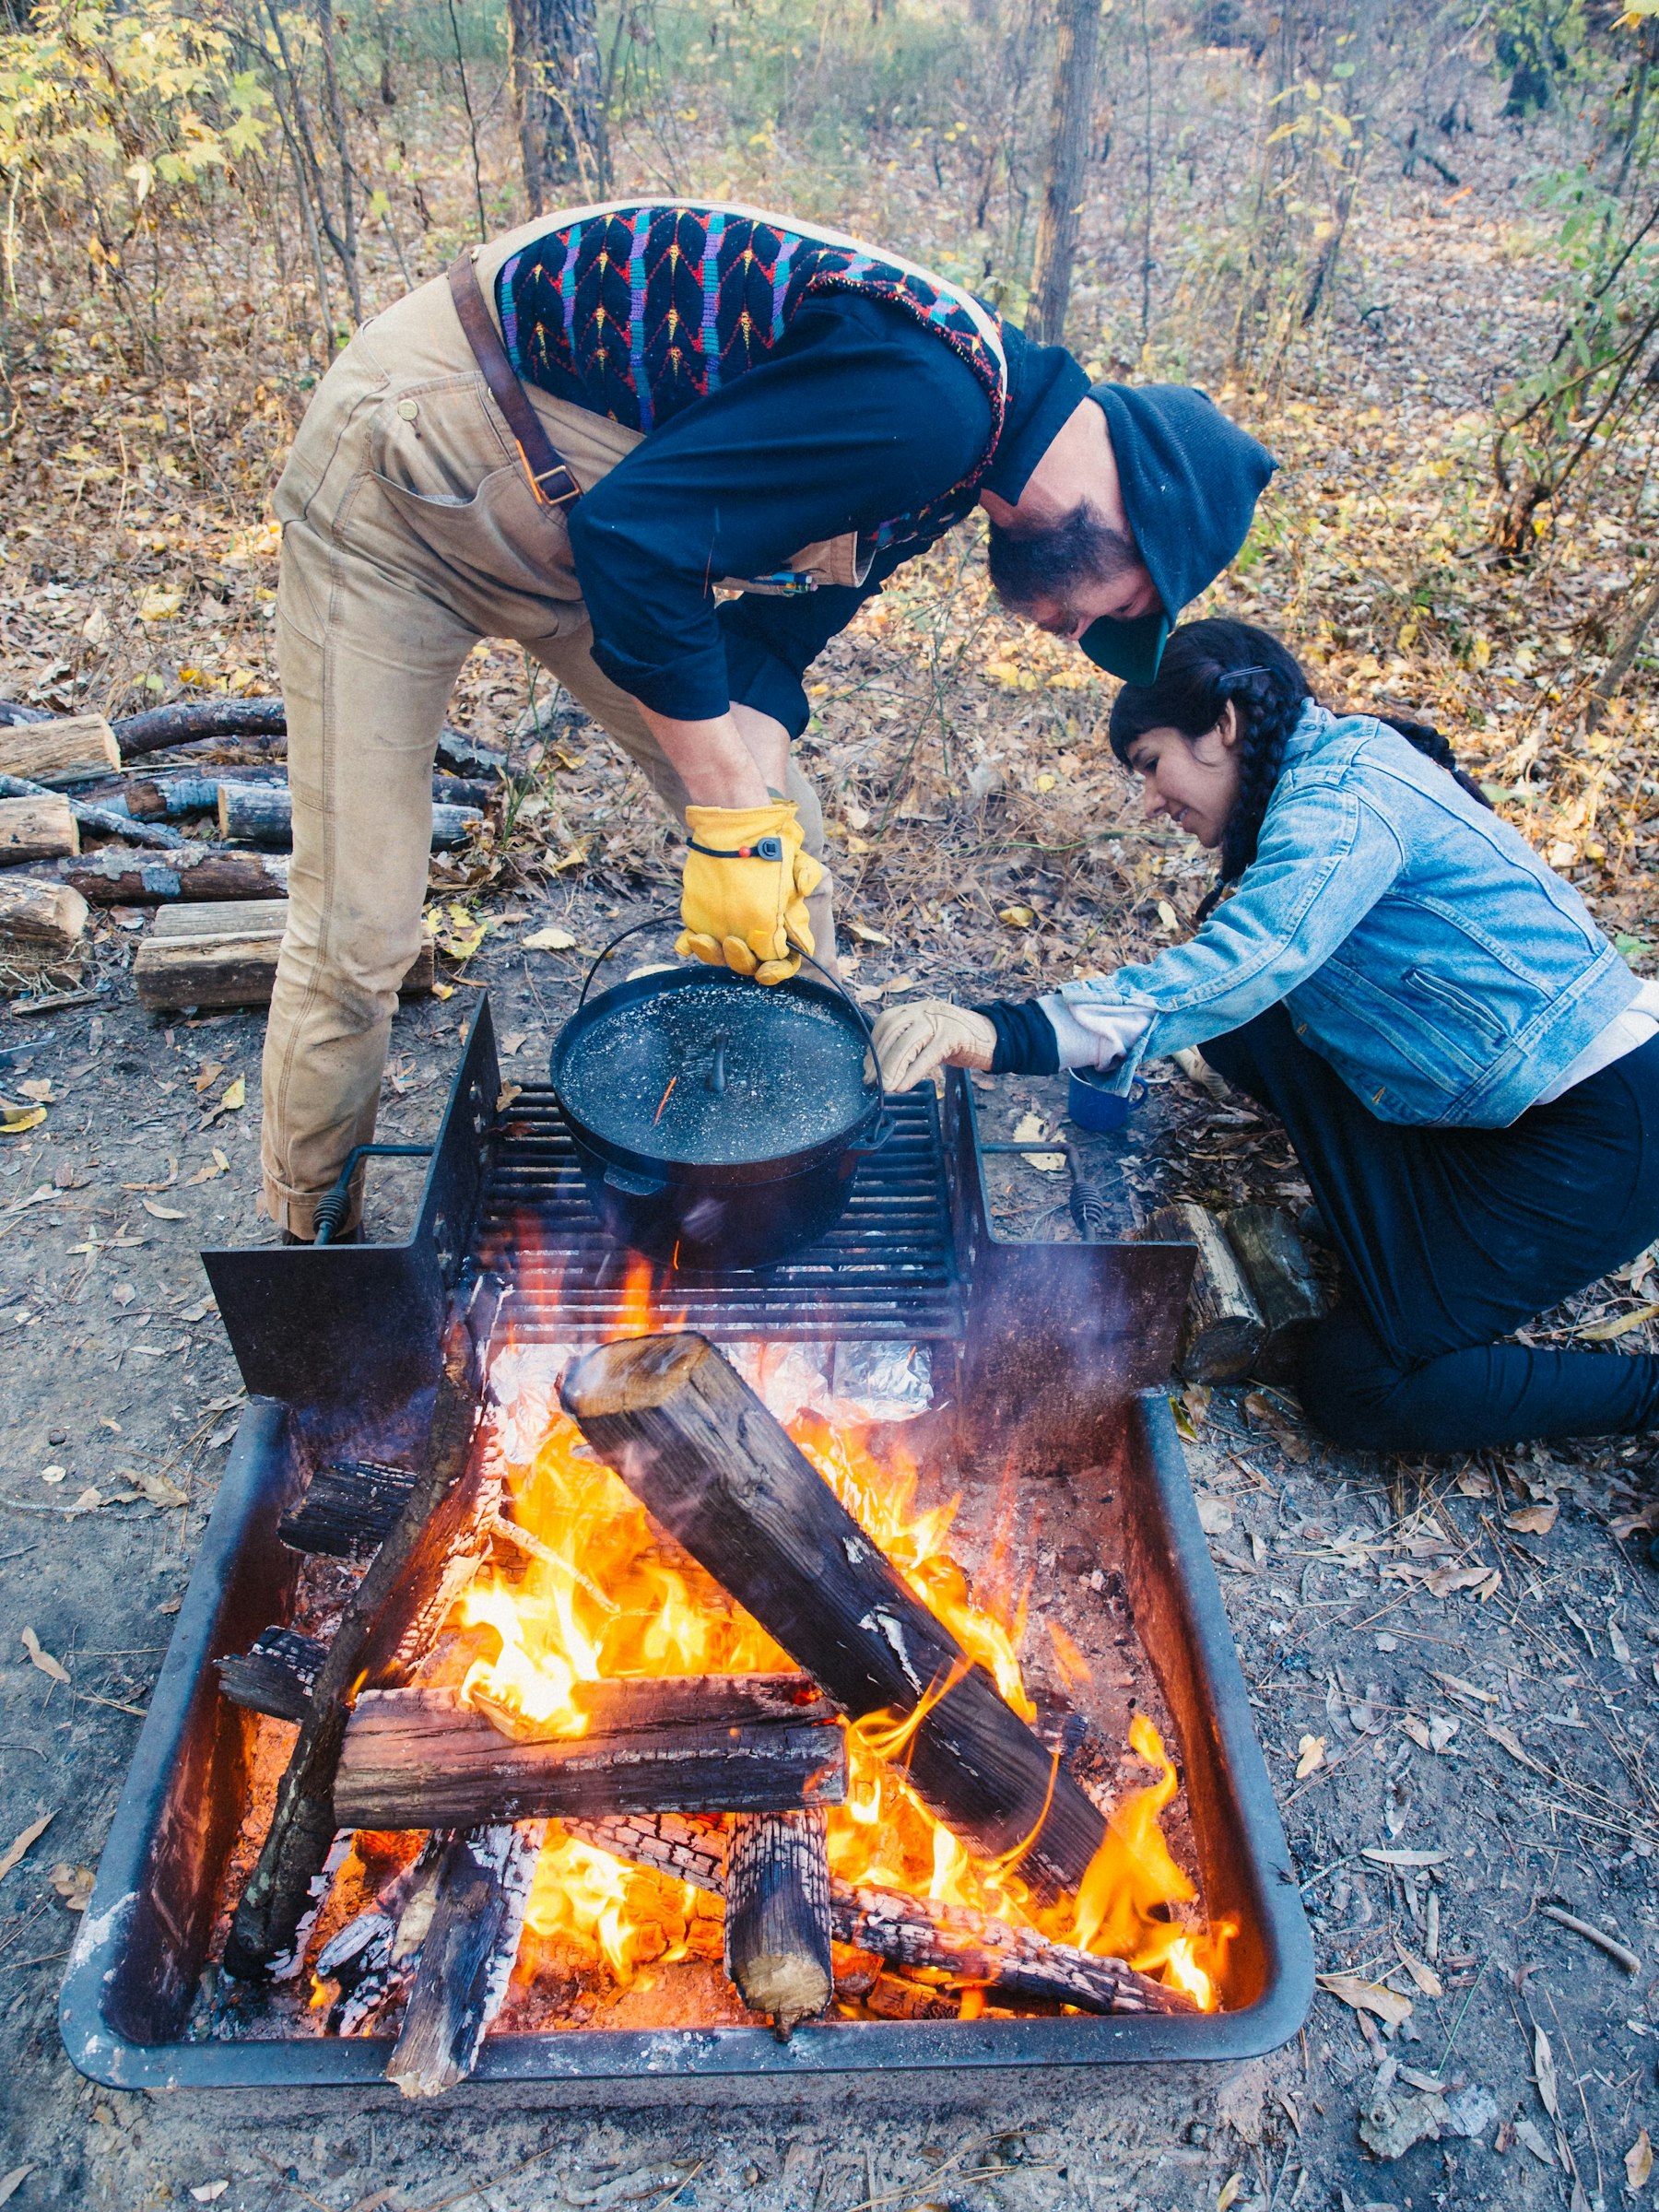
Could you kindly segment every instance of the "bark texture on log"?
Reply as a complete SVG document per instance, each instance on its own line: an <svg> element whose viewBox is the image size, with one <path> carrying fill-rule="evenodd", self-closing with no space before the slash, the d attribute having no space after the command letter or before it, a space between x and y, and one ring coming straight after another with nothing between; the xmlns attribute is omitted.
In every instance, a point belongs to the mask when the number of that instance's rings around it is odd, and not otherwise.
<svg viewBox="0 0 1659 2212"><path fill-rule="evenodd" d="M112 725L123 758L129 759L199 739L275 735L286 734L286 717L283 700L274 696L239 699L220 698L182 701L119 719Z"/></svg>
<svg viewBox="0 0 1659 2212"><path fill-rule="evenodd" d="M182 850L185 841L180 833L159 824L136 823L124 812L90 804L76 796L68 797L70 813L78 828L121 839L129 844L171 850ZM48 786L12 774L0 773L0 799L10 801L44 801L57 795Z"/></svg>
<svg viewBox="0 0 1659 2212"><path fill-rule="evenodd" d="M617 1341L588 1353L567 1372L560 1398L594 1448L674 1535L802 1666L855 1717L889 1708L908 1715L927 1703L906 1749L908 1779L936 1815L982 1857L1011 1854L1028 1881L1051 1891L1076 1887L1104 1835L1104 1819L941 1624L912 1593L770 1412L703 1336L683 1332Z"/></svg>
<svg viewBox="0 0 1659 2212"><path fill-rule="evenodd" d="M413 1469L371 1460L328 1463L317 1469L300 1501L278 1524L278 1538L291 1549L355 1559L371 1555L389 1532L418 1478Z"/></svg>
<svg viewBox="0 0 1659 2212"><path fill-rule="evenodd" d="M1026 335L1041 343L1062 344L1077 239L1092 122L1101 0L1061 0L1056 12L1056 39L1046 165L1035 250Z"/></svg>
<svg viewBox="0 0 1659 2212"><path fill-rule="evenodd" d="M270 850L288 850L292 841L292 798L287 784L240 783L227 780L219 783L217 796L220 839L250 843ZM431 848L447 849L461 844L483 818L477 808L435 802L432 806Z"/></svg>
<svg viewBox="0 0 1659 2212"><path fill-rule="evenodd" d="M270 1004L288 912L287 900L255 900L165 907L135 955L132 971L135 995L145 1008L255 1006ZM399 990L404 997L429 994L435 976L435 954L430 941L424 941Z"/></svg>
<svg viewBox="0 0 1659 2212"><path fill-rule="evenodd" d="M218 1662L221 1695L242 1708L287 1721L302 1722L309 1708L312 1691L327 1652L324 1641L279 1627L263 1631L245 1654L225 1656Z"/></svg>
<svg viewBox="0 0 1659 2212"><path fill-rule="evenodd" d="M383 1829L471 1825L551 1817L595 1818L618 1812L782 1810L843 1801L846 1783L845 1738L839 1725L781 1723L705 1724L524 1742L512 1740L451 1690L406 1689L362 1693L347 1727L334 1786L339 1820L352 1827Z"/></svg>
<svg viewBox="0 0 1659 2212"><path fill-rule="evenodd" d="M535 1821L519 1826L481 1826L451 1839L441 1864L432 1909L387 2077L407 2099L438 2096L472 2074L486 2031L506 1996L546 1823Z"/></svg>
<svg viewBox="0 0 1659 2212"><path fill-rule="evenodd" d="M59 793L41 796L0 798L0 868L75 854L79 853L79 829L68 799Z"/></svg>
<svg viewBox="0 0 1659 2212"><path fill-rule="evenodd" d="M288 897L288 856L191 844L179 851L150 856L110 848L60 865L59 875L95 906L167 904L171 902L283 900Z"/></svg>
<svg viewBox="0 0 1659 2212"><path fill-rule="evenodd" d="M610 1853L614 1856L686 1882L708 1893L724 1897L727 1841L724 1822L702 1814L663 1813L611 1816L591 1820L570 1818L561 1823L569 1834Z"/></svg>
<svg viewBox="0 0 1659 2212"><path fill-rule="evenodd" d="M728 1836L725 1877L724 1964L727 1974L749 2008L769 2018L782 2041L799 2022L821 2014L832 1994L829 1872L824 1813L814 1810L793 1814L738 1815Z"/></svg>
<svg viewBox="0 0 1659 2212"><path fill-rule="evenodd" d="M0 772L52 786L88 779L121 766L121 755L112 728L100 714L60 718L9 729L0 735Z"/></svg>
<svg viewBox="0 0 1659 2212"><path fill-rule="evenodd" d="M1225 1230L1264 1320L1265 1335L1251 1371L1258 1378L1275 1382L1291 1378L1302 1346L1325 1312L1325 1301L1304 1247L1288 1212L1264 1204L1234 1207L1225 1218Z"/></svg>
<svg viewBox="0 0 1659 2212"><path fill-rule="evenodd" d="M417 1487L348 1601L313 1688L311 1704L279 1788L272 1824L235 1913L224 1957L225 1971L241 1979L285 1978L300 1969L297 1937L313 1882L336 1828L333 1787L352 1699L359 1683L375 1683L400 1658L406 1643L430 1632L460 1574L471 1575L482 1548L468 1549L467 1534L494 1504L485 1493L484 1455L472 1450L480 1406L473 1341L465 1317L454 1316L446 1330L435 1406Z"/></svg>
<svg viewBox="0 0 1659 2212"><path fill-rule="evenodd" d="M89 912L86 899L65 884L24 877L0 877L0 942L41 955L62 955L70 951L84 935Z"/></svg>
<svg viewBox="0 0 1659 2212"><path fill-rule="evenodd" d="M1194 1244L1198 1255L1177 1355L1178 1372L1186 1380L1209 1384L1239 1381L1250 1374L1265 1334L1265 1324L1240 1265L1218 1221L1205 1207L1190 1200L1161 1208L1149 1218L1145 1233L1147 1240Z"/></svg>

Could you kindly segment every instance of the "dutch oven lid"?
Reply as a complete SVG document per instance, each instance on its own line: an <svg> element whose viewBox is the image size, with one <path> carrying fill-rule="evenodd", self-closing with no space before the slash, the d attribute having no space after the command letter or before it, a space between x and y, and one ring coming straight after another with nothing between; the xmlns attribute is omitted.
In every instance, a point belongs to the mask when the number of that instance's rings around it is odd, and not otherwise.
<svg viewBox="0 0 1659 2212"><path fill-rule="evenodd" d="M866 1039L854 1013L824 988L798 982L765 987L711 969L660 972L605 993L583 1006L560 1033L552 1055L552 1079L567 1112L602 1140L653 1159L695 1166L762 1162L803 1154L852 1132L879 1096L865 1076Z"/></svg>

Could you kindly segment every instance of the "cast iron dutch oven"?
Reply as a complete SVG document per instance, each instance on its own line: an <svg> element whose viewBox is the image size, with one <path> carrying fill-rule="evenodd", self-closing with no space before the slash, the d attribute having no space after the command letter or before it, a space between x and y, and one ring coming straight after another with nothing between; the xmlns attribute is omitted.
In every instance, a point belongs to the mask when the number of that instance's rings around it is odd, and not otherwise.
<svg viewBox="0 0 1659 2212"><path fill-rule="evenodd" d="M650 971L588 998L596 960L578 1006L553 1043L550 1081L580 1160L589 1199L612 1240L678 1267L751 1269L767 1265L820 1237L845 1209L860 1163L891 1135L863 1015L842 992L803 976L769 987L700 963Z"/></svg>

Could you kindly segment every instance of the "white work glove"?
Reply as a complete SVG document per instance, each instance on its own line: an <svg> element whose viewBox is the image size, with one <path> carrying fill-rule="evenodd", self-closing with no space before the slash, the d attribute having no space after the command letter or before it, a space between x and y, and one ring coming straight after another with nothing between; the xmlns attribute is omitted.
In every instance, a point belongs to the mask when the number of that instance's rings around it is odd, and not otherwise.
<svg viewBox="0 0 1659 2212"><path fill-rule="evenodd" d="M884 1088L895 1092L909 1090L946 1065L989 1071L996 1046L996 1031L985 1016L943 1000L926 1000L884 1010L874 1026L874 1041Z"/></svg>

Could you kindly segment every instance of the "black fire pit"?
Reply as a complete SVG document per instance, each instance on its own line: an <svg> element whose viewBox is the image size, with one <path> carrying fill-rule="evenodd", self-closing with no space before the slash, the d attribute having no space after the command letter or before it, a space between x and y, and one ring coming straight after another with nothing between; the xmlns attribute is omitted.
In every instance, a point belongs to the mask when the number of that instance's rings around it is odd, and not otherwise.
<svg viewBox="0 0 1659 2212"><path fill-rule="evenodd" d="M822 1241L774 1268L736 1276L682 1274L672 1286L678 1318L715 1339L924 1344L949 1412L1029 1466L1068 1476L1077 1538L1110 1547L1174 1728L1206 1908L1236 1924L1218 2013L947 2021L834 2021L801 2027L782 2044L765 2026L489 2035L474 2079L487 2088L698 2076L804 2076L1241 2058L1277 2048L1301 2026L1313 1991L1311 1942L1164 1388L1191 1266L1189 1248L1152 1244L1017 1245L992 1230L970 1086L953 1073L941 1111L930 1092L899 1100L896 1134L862 1175L845 1215ZM606 1244L585 1204L580 1167L549 1090L522 1090L498 1118L500 1084L488 1003L476 1016L410 1238L396 1245L213 1252L204 1258L251 1395L119 1804L60 2000L63 2040L81 2072L121 2088L366 2088L383 2080L389 2037L192 2041L187 2036L225 1868L248 1802L253 1719L220 1697L215 1663L289 1618L300 1559L276 1535L312 1468L344 1447L409 1448L429 1406L441 1318L481 1269L506 1284L500 1312L516 1343L601 1341L623 1322L627 1253Z"/></svg>

